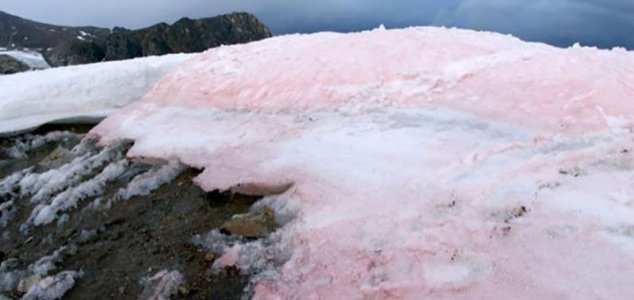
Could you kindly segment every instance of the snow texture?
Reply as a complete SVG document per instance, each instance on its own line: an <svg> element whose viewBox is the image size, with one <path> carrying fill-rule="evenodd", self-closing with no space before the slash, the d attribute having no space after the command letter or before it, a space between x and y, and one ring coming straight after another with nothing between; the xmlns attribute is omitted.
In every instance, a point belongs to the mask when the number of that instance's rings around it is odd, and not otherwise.
<svg viewBox="0 0 634 300"><path fill-rule="evenodd" d="M177 271L168 272L167 270L163 270L151 277L142 279L142 283L145 287L139 299L148 300L167 300L171 299L171 296L175 295L178 291L179 286L183 283L183 275Z"/></svg>
<svg viewBox="0 0 634 300"><path fill-rule="evenodd" d="M19 281L26 275L26 272L17 268L18 264L17 260L11 258L7 259L0 263L0 292L5 292L14 290L18 285Z"/></svg>
<svg viewBox="0 0 634 300"><path fill-rule="evenodd" d="M84 138L81 143L71 150L77 157L68 163L56 168L48 170L42 173L31 173L25 176L19 182L21 196L30 196L31 203L41 203L35 209L31 217L32 221L46 206L42 202L46 201L58 193L81 182L84 177L92 174L100 168L105 166L114 161L120 160L122 157L121 146L126 143L119 143L111 146L99 151L94 151L93 141ZM52 199L54 201L74 201L66 196L61 200ZM80 187L85 190L91 188L91 183L87 183L88 186ZM82 193L87 191L80 191L72 190L68 193ZM106 174L96 180L102 180L110 175ZM115 172L116 170L107 170ZM48 219L51 217L42 217Z"/></svg>
<svg viewBox="0 0 634 300"><path fill-rule="evenodd" d="M107 184L115 180L126 171L126 168L129 164L127 160L123 159L105 167L101 173L94 177L81 183L74 187L69 188L58 194L52 199L51 203L43 205L33 211L32 220L33 224L38 225L47 224L55 220L59 213L67 211L78 206L79 202L89 197L93 197L103 194Z"/></svg>
<svg viewBox="0 0 634 300"><path fill-rule="evenodd" d="M21 280L28 278L30 276L34 276L38 279L48 275L52 271L56 269L56 264L63 259L63 254L68 248L64 246L55 251L51 255L44 256L31 264L25 269L19 269L20 262L14 258L7 259L0 264L0 292L5 291L14 291L18 286ZM47 287L50 284L46 283ZM48 279L49 282L52 279Z"/></svg>
<svg viewBox="0 0 634 300"><path fill-rule="evenodd" d="M119 190L113 199L120 200L128 200L135 196L146 196L164 184L170 182L180 174L185 168L185 166L174 160L172 160L162 166L150 170L144 173L138 175L131 180L126 187Z"/></svg>
<svg viewBox="0 0 634 300"><path fill-rule="evenodd" d="M66 271L44 278L36 284L30 288L22 298L24 300L50 300L61 299L67 291L73 287L76 279L82 276L81 272L71 271Z"/></svg>
<svg viewBox="0 0 634 300"><path fill-rule="evenodd" d="M62 121L92 121L100 119L137 100L150 90L160 77L176 65L194 56L193 54L176 54L157 57L140 58L131 60L49 69L43 71L22 73L0 77L0 133L5 133L33 128L49 122Z"/></svg>
<svg viewBox="0 0 634 300"><path fill-rule="evenodd" d="M8 201L1 203L0 204L0 229L5 227L11 219L15 216L16 210L13 200L8 200Z"/></svg>
<svg viewBox="0 0 634 300"><path fill-rule="evenodd" d="M411 28L399 30L379 30L350 34L325 33L276 37L252 44L215 48L185 63L166 75L146 97L107 119L90 133L106 144L124 138L135 140L129 156L173 159L204 170L194 181L207 191L216 189L266 195L279 193L298 214L278 231L277 249L285 249L285 260L272 277L265 277L255 285L254 299L627 299L634 298L634 129L634 53L619 49L610 51L579 47L560 49L499 34L440 28ZM229 250L219 259L228 265L240 263L235 250Z"/></svg>
<svg viewBox="0 0 634 300"><path fill-rule="evenodd" d="M44 145L51 142L56 142L65 141L71 139L80 139L83 135L65 131L54 131L42 136L43 135L35 135L27 134L22 137L15 138L15 144L4 151L11 158L27 158L28 152L35 150Z"/></svg>

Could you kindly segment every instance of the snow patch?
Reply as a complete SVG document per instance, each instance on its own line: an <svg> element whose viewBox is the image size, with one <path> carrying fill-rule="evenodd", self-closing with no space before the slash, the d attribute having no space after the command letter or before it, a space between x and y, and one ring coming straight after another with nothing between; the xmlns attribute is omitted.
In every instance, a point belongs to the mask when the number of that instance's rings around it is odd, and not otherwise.
<svg viewBox="0 0 634 300"><path fill-rule="evenodd" d="M12 50L0 49L0 54L8 55L24 63L33 69L47 69L51 67L46 61L42 54L38 52L34 51L26 50Z"/></svg>
<svg viewBox="0 0 634 300"><path fill-rule="evenodd" d="M296 216L276 232L276 249L284 249L280 265L261 269L259 254L268 254L264 244L226 244L216 267L236 266L265 275L254 286L254 299L299 298L559 299L584 298L626 299L634 297L634 255L628 241L634 215L632 180L634 176L633 137L634 95L634 53L583 48L560 49L499 34L440 28L412 28L399 30L378 30L349 34L325 33L276 37L255 43L213 49L185 63L165 76L145 98L103 121L89 134L107 144L125 137L136 141L129 156L169 159L204 170L194 181L207 191L231 189L239 185L278 186L292 184L281 196Z"/></svg>
<svg viewBox="0 0 634 300"><path fill-rule="evenodd" d="M66 271L44 278L29 289L27 293L23 296L22 300L50 300L61 299L67 291L73 287L77 278L78 278L84 275L80 272L72 271Z"/></svg>
<svg viewBox="0 0 634 300"><path fill-rule="evenodd" d="M180 272L163 270L150 277L141 279L141 282L145 287L139 299L148 300L167 300L171 299L171 296L175 295L178 291L179 286L184 282L184 277Z"/></svg>
<svg viewBox="0 0 634 300"><path fill-rule="evenodd" d="M165 166L156 167L149 171L141 174L132 179L126 187L121 189L114 198L118 200L127 200L135 196L145 196L150 194L150 193L164 184L170 182L180 174L185 168L185 166L177 161L171 161L164 165Z"/></svg>
<svg viewBox="0 0 634 300"><path fill-rule="evenodd" d="M29 72L0 77L0 127L0 133L4 133L28 129L50 122L71 120L89 122L94 122L139 99L152 88L159 78L173 67L196 55L194 54L174 54L157 57L150 57L121 61L50 69L38 72Z"/></svg>

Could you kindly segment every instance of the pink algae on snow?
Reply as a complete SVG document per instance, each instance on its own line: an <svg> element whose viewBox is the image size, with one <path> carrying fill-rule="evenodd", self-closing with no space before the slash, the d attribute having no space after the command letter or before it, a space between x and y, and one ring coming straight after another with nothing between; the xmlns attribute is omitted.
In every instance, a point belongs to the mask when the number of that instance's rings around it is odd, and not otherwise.
<svg viewBox="0 0 634 300"><path fill-rule="evenodd" d="M278 201L277 212L293 211L296 217L275 233L288 258L272 275L257 281L254 298L317 299L626 299L634 297L634 144L632 132L634 113L634 53L617 49L610 51L578 47L561 49L497 34L440 28L412 28L400 30L379 30L350 34L325 33L283 36L245 45L217 48L204 53L167 74L145 98L104 121L91 132L105 143L126 137L136 140L130 155L174 159L205 170L195 181L206 190L227 190L246 185L280 193L267 198ZM239 264L240 247L232 248L221 261Z"/></svg>

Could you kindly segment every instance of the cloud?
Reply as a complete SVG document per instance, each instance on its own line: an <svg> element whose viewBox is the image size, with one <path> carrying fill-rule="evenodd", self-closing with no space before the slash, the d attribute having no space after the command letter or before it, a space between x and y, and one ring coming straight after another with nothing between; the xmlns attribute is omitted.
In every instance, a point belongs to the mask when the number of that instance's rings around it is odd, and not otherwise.
<svg viewBox="0 0 634 300"><path fill-rule="evenodd" d="M435 25L453 26L510 33L527 40L540 41L562 46L566 46L578 42L588 45L594 45L606 48L617 46L625 46L634 50L634 36L630 35L634 27L634 2L625 2L618 0L534 0L530 1L510 0L466 0L453 10L443 10L438 13L434 21Z"/></svg>
<svg viewBox="0 0 634 300"><path fill-rule="evenodd" d="M327 30L342 31L354 31L373 28L382 23L389 28L431 24L497 31L512 34L527 40L542 41L557 45L566 46L576 42L604 47L623 46L634 49L634 17L634 1L614 0L390 0L186 0L117 0L103 1L81 0L28 0L12 1L0 1L0 9L39 21L72 25L123 26L131 28L139 28L159 22L173 22L184 16L198 18L236 11L247 11L253 13L261 19L277 34L296 32L311 32Z"/></svg>

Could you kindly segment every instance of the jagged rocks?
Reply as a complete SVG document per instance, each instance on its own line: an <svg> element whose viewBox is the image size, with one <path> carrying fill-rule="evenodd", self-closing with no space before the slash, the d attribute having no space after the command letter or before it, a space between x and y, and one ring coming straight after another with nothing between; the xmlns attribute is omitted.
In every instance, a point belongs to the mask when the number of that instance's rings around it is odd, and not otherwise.
<svg viewBox="0 0 634 300"><path fill-rule="evenodd" d="M200 52L217 46L250 42L263 39L271 36L270 30L254 16L246 13L234 13L210 18L199 19L195 20L184 18L171 25L161 23L144 29L129 31L119 29L107 38L105 44L105 60L119 60L152 55L161 55L171 53L185 53Z"/></svg>

